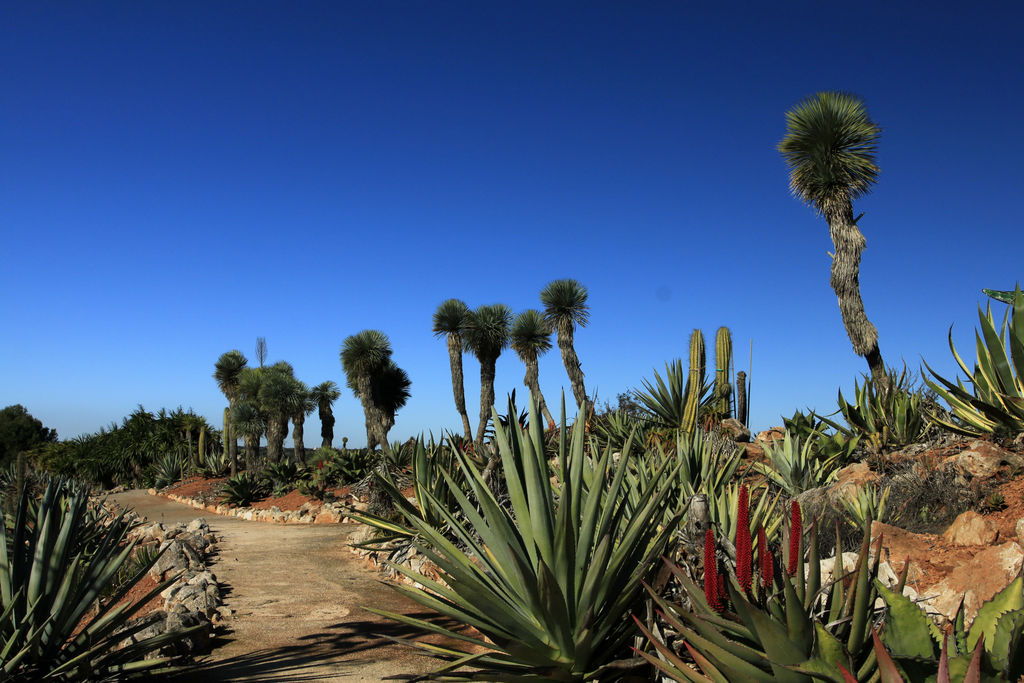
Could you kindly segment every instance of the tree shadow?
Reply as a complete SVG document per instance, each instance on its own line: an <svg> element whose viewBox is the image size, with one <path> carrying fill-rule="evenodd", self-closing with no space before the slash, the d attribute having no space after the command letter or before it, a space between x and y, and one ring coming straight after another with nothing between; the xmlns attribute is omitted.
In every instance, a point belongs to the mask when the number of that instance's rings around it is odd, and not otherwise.
<svg viewBox="0 0 1024 683"><path fill-rule="evenodd" d="M295 645L260 650L216 661L207 657L198 659L194 666L168 680L200 683L226 681L273 683L277 682L334 680L359 675L362 667L387 659L413 662L415 657L430 657L410 647L397 643L393 639L422 639L435 644L455 645L454 641L435 634L424 635L423 631L402 623L369 619L329 625L320 632L300 637ZM462 630L464 625L435 613L420 612L407 615L452 630ZM418 666L398 678L413 678L424 670L441 666L441 660L436 660L436 667ZM230 631L219 635L212 643L215 648L233 640ZM321 670L323 665L330 665L331 671Z"/></svg>

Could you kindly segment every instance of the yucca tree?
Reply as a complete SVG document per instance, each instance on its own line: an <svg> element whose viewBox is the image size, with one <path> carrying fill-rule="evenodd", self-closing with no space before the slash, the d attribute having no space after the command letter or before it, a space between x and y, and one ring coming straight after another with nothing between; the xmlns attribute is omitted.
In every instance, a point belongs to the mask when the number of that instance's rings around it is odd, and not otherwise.
<svg viewBox="0 0 1024 683"><path fill-rule="evenodd" d="M512 313L505 304L494 304L481 306L469 312L463 336L467 347L479 361L481 382L480 399L480 418L475 441L478 446L482 445L486 427L495 399L494 381L496 370L496 362L502 351L508 346Z"/></svg>
<svg viewBox="0 0 1024 683"><path fill-rule="evenodd" d="M231 410L231 422L238 435L242 436L244 440L245 463L247 471L254 474L259 468L258 463L260 439L265 427L263 419L258 408L255 403L245 398L239 398Z"/></svg>
<svg viewBox="0 0 1024 683"><path fill-rule="evenodd" d="M296 464L305 465L304 429L304 420L318 406L308 386L303 382L296 380L298 385L292 404L292 418L293 459Z"/></svg>
<svg viewBox="0 0 1024 683"><path fill-rule="evenodd" d="M875 158L880 129L871 119L862 100L851 94L840 92L820 92L807 98L786 113L787 133L777 147L790 168L790 188L795 196L811 206L827 221L835 250L831 268L831 286L836 293L842 318L855 353L865 358L873 378L881 385L885 382L885 368L879 348L877 330L866 316L859 286L860 260L866 241L857 224L860 217L854 217L852 201L866 194L876 181L879 171Z"/></svg>
<svg viewBox="0 0 1024 683"><path fill-rule="evenodd" d="M332 381L325 381L315 386L311 391L311 398L315 403L318 410L318 414L321 425L322 447L333 448L334 426L336 421L333 415L332 403L340 397L341 393L337 385Z"/></svg>
<svg viewBox="0 0 1024 683"><path fill-rule="evenodd" d="M270 464L276 464L281 461L284 440L287 436L288 424L302 400L306 388L294 376L294 371L291 365L285 362L279 362L264 369L263 376L258 395L259 406L266 426L267 444L267 459Z"/></svg>
<svg viewBox="0 0 1024 683"><path fill-rule="evenodd" d="M238 398L240 372L246 367L248 362L244 355L238 350L232 350L221 355L215 364L215 370L213 377L217 383L219 388L228 400L229 406L228 416ZM232 430L231 424L224 423L224 438L228 448L231 475L234 476L237 472L237 440Z"/></svg>
<svg viewBox="0 0 1024 683"><path fill-rule="evenodd" d="M436 337L445 336L447 341L455 406L462 420L464 432L467 439L472 438L472 431L465 404L464 382L462 358L465 347L462 334L469 314L469 308L462 300L452 298L442 302L433 316L433 332Z"/></svg>
<svg viewBox="0 0 1024 683"><path fill-rule="evenodd" d="M407 402L411 395L411 381L406 371L396 365L393 361L389 361L386 365L372 380L373 401L380 412L381 427L383 431L383 439L387 441L388 433L395 423L396 414Z"/></svg>
<svg viewBox="0 0 1024 683"><path fill-rule="evenodd" d="M557 341L564 365L571 384L577 406L582 405L587 398L581 365L574 347L574 334L576 326L585 327L589 319L589 308L586 303L587 299L587 289L575 279L561 279L550 282L540 293L540 299L544 307L544 318L557 334Z"/></svg>
<svg viewBox="0 0 1024 683"><path fill-rule="evenodd" d="M551 338L552 330L540 312L534 309L528 309L517 316L512 326L510 337L511 347L526 366L524 384L530 390L533 400L537 402L547 425L553 424L554 420L546 405L539 383L539 357L552 348Z"/></svg>
<svg viewBox="0 0 1024 683"><path fill-rule="evenodd" d="M361 402L364 412L367 441L367 449L372 452L379 443L386 455L390 455L390 447L382 427L384 423L380 410L373 400L372 382L374 378L386 368L391 359L392 349L388 337L380 330L364 330L345 339L340 350L340 360L349 387Z"/></svg>

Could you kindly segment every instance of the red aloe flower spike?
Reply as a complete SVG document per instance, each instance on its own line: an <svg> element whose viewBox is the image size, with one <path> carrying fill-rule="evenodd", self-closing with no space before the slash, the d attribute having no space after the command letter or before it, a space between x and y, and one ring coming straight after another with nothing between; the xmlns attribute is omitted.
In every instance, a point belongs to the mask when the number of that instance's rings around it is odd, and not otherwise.
<svg viewBox="0 0 1024 683"><path fill-rule="evenodd" d="M800 558L800 552L802 532L802 519L801 510L798 502L794 500L791 504L790 550L789 554L788 573L791 577L795 575L798 567L798 562Z"/></svg>
<svg viewBox="0 0 1024 683"><path fill-rule="evenodd" d="M705 597L710 607L717 612L721 610L721 604L719 594L717 563L713 531L709 528L706 532L705 536L704 555L704 587Z"/></svg>
<svg viewBox="0 0 1024 683"><path fill-rule="evenodd" d="M770 586L773 580L773 559L768 546L766 534L763 525L759 525L757 530L758 548L758 565L761 582L762 587L766 588Z"/></svg>
<svg viewBox="0 0 1024 683"><path fill-rule="evenodd" d="M746 485L740 485L737 514L737 527L735 540L736 554L736 575L741 591L749 593L752 580L752 548L749 524L749 495Z"/></svg>

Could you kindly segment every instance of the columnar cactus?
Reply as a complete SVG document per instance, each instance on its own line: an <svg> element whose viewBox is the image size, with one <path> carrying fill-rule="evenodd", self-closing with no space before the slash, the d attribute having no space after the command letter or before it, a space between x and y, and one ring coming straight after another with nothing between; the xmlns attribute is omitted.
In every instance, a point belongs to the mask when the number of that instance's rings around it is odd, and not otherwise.
<svg viewBox="0 0 1024 683"><path fill-rule="evenodd" d="M204 424L200 429L198 443L198 452L197 461L200 463L204 462L206 457L206 427Z"/></svg>
<svg viewBox="0 0 1024 683"><path fill-rule="evenodd" d="M733 352L731 334L729 329L723 326L719 328L716 334L715 351L715 360L716 364L715 379L716 411L721 419L731 417L731 387L729 383L731 371Z"/></svg>
<svg viewBox="0 0 1024 683"><path fill-rule="evenodd" d="M703 335L699 329L695 329L691 335L690 342L689 365L689 378L687 382L686 401L681 429L686 432L692 432L696 425L701 393L706 373L706 362L705 347Z"/></svg>

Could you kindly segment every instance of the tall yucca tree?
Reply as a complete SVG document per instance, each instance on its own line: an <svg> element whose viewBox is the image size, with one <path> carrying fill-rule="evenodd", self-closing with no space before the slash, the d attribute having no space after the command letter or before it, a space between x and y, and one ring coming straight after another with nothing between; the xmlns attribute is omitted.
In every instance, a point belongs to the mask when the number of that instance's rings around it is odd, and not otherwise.
<svg viewBox="0 0 1024 683"><path fill-rule="evenodd" d="M305 465L304 424L305 419L318 407L306 383L296 380L297 384L291 405L292 413L291 418L293 426L292 432L293 448L293 459L295 463L301 465Z"/></svg>
<svg viewBox="0 0 1024 683"><path fill-rule="evenodd" d="M341 393L337 385L332 381L325 381L315 386L311 391L311 397L316 405L321 426L322 447L333 448L335 418L333 414L332 404L340 397Z"/></svg>
<svg viewBox="0 0 1024 683"><path fill-rule="evenodd" d="M395 423L397 411L404 407L411 395L411 381L406 371L396 365L393 361L389 361L386 365L374 378L372 383L373 399L379 411L384 441L388 441L388 433Z"/></svg>
<svg viewBox="0 0 1024 683"><path fill-rule="evenodd" d="M340 350L340 361L349 386L362 405L364 412L368 451L373 451L379 443L386 454L390 456L390 447L382 428L383 422L380 410L373 400L372 384L374 379L387 367L391 359L392 349L388 337L380 330L364 330L345 339Z"/></svg>
<svg viewBox="0 0 1024 683"><path fill-rule="evenodd" d="M472 431L465 402L463 367L462 359L465 346L462 334L466 324L469 308L462 300L452 298L441 303L433 316L433 332L436 337L446 336L450 363L455 406L462 420L464 432L467 439L472 438Z"/></svg>
<svg viewBox="0 0 1024 683"><path fill-rule="evenodd" d="M811 206L827 221L835 250L831 268L831 286L836 293L842 318L855 353L864 357L876 382L885 384L885 368L879 348L877 330L866 316L859 286L860 260L866 241L857 224L860 217L854 217L852 202L868 193L880 173L875 158L881 128L870 118L862 99L842 92L819 92L807 98L786 113L787 133L777 147L790 169L790 188L795 196Z"/></svg>
<svg viewBox="0 0 1024 683"><path fill-rule="evenodd" d="M263 418L255 402L245 398L239 398L231 410L231 422L238 435L242 436L244 440L246 470L251 473L255 473L259 468L258 461L260 440L265 427Z"/></svg>
<svg viewBox="0 0 1024 683"><path fill-rule="evenodd" d="M230 410L225 414L230 416L238 398L240 373L246 368L248 362L244 355L238 350L231 350L221 355L215 364L215 370L213 377L217 383L219 388L228 400ZM224 438L227 445L230 462L231 473L233 477L237 472L237 441L231 425L227 420L224 425Z"/></svg>
<svg viewBox="0 0 1024 683"><path fill-rule="evenodd" d="M293 367L286 362L279 362L263 369L263 376L258 395L260 409L266 424L267 446L267 459L269 463L275 464L280 462L283 454L283 443L288 433L288 424L304 397L305 386L295 378Z"/></svg>
<svg viewBox="0 0 1024 683"><path fill-rule="evenodd" d="M587 299L587 289L575 279L561 279L550 282L540 293L540 299L544 307L544 318L557 334L557 341L564 365L570 381L577 406L583 405L587 397L580 362L574 348L574 334L576 326L585 327L589 320L589 308L586 303Z"/></svg>
<svg viewBox="0 0 1024 683"><path fill-rule="evenodd" d="M552 348L551 338L552 330L540 312L534 309L528 309L517 316L512 326L510 336L512 348L527 367L524 382L542 413L547 425L555 422L548 409L539 385L539 357Z"/></svg>
<svg viewBox="0 0 1024 683"><path fill-rule="evenodd" d="M494 381L496 370L496 362L502 351L508 346L512 313L505 304L482 305L468 313L463 336L467 347L479 361L481 382L480 399L480 417L475 441L478 446L482 445L486 427L495 399Z"/></svg>

